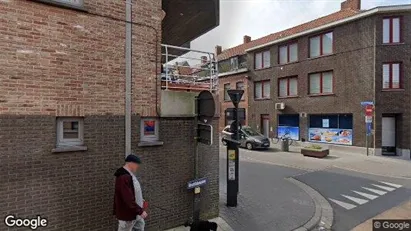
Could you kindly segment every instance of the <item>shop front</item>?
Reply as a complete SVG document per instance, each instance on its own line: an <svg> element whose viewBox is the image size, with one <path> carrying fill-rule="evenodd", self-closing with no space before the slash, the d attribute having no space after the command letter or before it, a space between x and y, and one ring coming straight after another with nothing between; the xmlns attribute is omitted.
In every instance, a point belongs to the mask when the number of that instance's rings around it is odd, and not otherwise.
<svg viewBox="0 0 411 231"><path fill-rule="evenodd" d="M320 114L322 115L310 114L309 117L308 140L311 142L316 142L333 144L346 145L353 145L353 114Z"/></svg>
<svg viewBox="0 0 411 231"><path fill-rule="evenodd" d="M299 122L300 124L299 118L300 118L298 114L282 114L278 116L277 137L289 137L294 140L300 140L300 131Z"/></svg>

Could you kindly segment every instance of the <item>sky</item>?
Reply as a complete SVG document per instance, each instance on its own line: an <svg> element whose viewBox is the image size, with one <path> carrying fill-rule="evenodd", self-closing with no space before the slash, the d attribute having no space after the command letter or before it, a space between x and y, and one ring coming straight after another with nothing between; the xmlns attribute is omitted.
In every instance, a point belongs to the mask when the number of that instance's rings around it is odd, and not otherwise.
<svg viewBox="0 0 411 231"><path fill-rule="evenodd" d="M249 35L253 40L275 32L283 30L334 12L339 11L342 0L220 0L220 25L202 36L191 42L192 49L214 52L215 46L220 45L225 49L236 46L242 43L244 35ZM364 10L373 8L377 6L407 4L411 4L411 0L362 0L361 8Z"/></svg>

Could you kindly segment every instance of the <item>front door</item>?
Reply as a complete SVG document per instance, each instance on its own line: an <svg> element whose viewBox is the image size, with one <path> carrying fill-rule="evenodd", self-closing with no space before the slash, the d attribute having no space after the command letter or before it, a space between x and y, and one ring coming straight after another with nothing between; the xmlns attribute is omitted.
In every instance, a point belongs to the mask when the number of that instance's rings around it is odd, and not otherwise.
<svg viewBox="0 0 411 231"><path fill-rule="evenodd" d="M382 117L382 154L385 155L395 155L396 153L396 121L395 117Z"/></svg>
<svg viewBox="0 0 411 231"><path fill-rule="evenodd" d="M266 137L269 137L269 126L270 128L269 119L269 115L261 115L261 130L262 134Z"/></svg>

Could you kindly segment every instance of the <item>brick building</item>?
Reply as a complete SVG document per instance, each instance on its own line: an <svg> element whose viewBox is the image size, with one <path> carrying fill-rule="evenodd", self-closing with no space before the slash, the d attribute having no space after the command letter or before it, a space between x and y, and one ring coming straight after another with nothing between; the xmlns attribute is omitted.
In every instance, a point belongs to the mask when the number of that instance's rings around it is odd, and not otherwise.
<svg viewBox="0 0 411 231"><path fill-rule="evenodd" d="M166 91L161 90L160 76L161 64L161 43L187 47L190 41L218 25L218 0L211 0L188 3L182 0L132 0L131 19L126 21L126 2L111 0L49 0L35 1L9 0L0 2L0 138L0 198L1 215L12 214L21 217L33 217L40 215L48 219L48 226L43 230L112 230L116 223L112 215L113 186L115 169L121 166L128 148L142 157L143 165L140 177L145 197L150 203L148 230L160 230L183 224L192 215L193 205L193 193L186 190L187 181L194 179L194 124L193 113L177 113L166 109L164 103ZM212 147L199 145L200 175L208 178L208 184L202 191L202 217L218 216L218 144L217 139ZM131 97L130 120L127 119L127 96ZM4 224L0 224L0 230L4 230ZM189 106L195 102L185 101ZM218 127L216 119L212 124ZM127 85L127 75L131 83Z"/></svg>
<svg viewBox="0 0 411 231"><path fill-rule="evenodd" d="M239 89L244 90L244 94L239 104L239 108L245 108L247 115L248 107L248 93L249 83L247 74L248 70L247 63L247 56L245 53L245 49L250 47L251 37L246 35L243 38L243 44L229 49L223 50L221 46L216 46L215 53L217 55L218 61L219 79L220 91L219 89L220 110L219 131L222 131L225 126L230 124L230 121L227 120L225 115L227 108L232 108L234 107L227 93L227 90L232 89ZM241 122L245 125L248 124L246 116L246 120Z"/></svg>
<svg viewBox="0 0 411 231"><path fill-rule="evenodd" d="M411 64L409 59L411 38L410 32L411 5L404 5L380 7L364 11L360 10L361 0L347 0L341 4L341 10L321 18L252 41L252 47L247 49L250 87L249 92L249 101L248 122L266 135L281 136L285 133L291 134L294 139L331 144L366 147L366 131L364 109L360 102L370 101L374 103L373 125L374 135L369 138L369 145L374 149L376 154L401 155L408 159L410 155L410 131L411 127L410 108L410 83L409 79Z"/></svg>

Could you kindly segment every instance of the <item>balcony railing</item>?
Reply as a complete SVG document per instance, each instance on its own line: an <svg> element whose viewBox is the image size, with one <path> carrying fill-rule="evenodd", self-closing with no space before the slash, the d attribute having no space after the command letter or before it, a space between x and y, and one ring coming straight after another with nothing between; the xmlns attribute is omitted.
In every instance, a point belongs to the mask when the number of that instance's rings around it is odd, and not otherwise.
<svg viewBox="0 0 411 231"><path fill-rule="evenodd" d="M218 93L218 67L215 55L211 52L199 51L188 48L172 46L173 45L162 45L162 72L160 76L162 85L161 86L163 90L197 91L208 90L214 93Z"/></svg>

